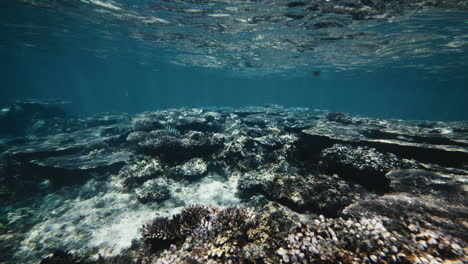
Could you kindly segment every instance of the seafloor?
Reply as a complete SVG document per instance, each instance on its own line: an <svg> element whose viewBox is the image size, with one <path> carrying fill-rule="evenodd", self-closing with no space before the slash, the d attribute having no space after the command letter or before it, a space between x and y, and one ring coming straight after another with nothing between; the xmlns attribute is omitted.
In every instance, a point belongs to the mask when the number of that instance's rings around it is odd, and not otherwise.
<svg viewBox="0 0 468 264"><path fill-rule="evenodd" d="M184 108L150 112L134 115L105 113L86 118L68 117L56 103L24 101L1 110L0 171L1 204L0 221L0 263L238 263L468 263L468 122L431 122L376 119L302 108L286 108L278 106L231 108Z"/></svg>

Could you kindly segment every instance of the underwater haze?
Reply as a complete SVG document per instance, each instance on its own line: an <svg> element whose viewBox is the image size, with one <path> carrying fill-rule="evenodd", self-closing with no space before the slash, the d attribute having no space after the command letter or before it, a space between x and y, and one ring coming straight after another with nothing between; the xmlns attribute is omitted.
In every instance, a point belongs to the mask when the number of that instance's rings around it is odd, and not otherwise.
<svg viewBox="0 0 468 264"><path fill-rule="evenodd" d="M0 264L415 264L468 264L468 0L47 0L0 0Z"/></svg>
<svg viewBox="0 0 468 264"><path fill-rule="evenodd" d="M323 109L377 117L428 120L466 120L468 116L468 69L468 17L466 1L237 1L61 0L5 0L0 3L0 28L2 35L0 46L2 87L0 91L0 104L7 104L24 98L62 98L73 102L72 109L78 113L94 113L103 111L136 113L142 111L175 107L236 106L275 104Z"/></svg>

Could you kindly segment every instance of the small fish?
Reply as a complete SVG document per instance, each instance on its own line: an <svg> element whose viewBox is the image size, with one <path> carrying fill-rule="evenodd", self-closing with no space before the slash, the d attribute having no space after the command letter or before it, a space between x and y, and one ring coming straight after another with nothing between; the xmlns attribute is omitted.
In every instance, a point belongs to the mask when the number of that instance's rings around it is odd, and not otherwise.
<svg viewBox="0 0 468 264"><path fill-rule="evenodd" d="M319 71L313 71L312 74L315 78L316 77L320 76L321 72Z"/></svg>
<svg viewBox="0 0 468 264"><path fill-rule="evenodd" d="M181 135L180 131L179 131L173 127L169 125L165 125L164 128L167 132L173 134L177 136L181 136Z"/></svg>

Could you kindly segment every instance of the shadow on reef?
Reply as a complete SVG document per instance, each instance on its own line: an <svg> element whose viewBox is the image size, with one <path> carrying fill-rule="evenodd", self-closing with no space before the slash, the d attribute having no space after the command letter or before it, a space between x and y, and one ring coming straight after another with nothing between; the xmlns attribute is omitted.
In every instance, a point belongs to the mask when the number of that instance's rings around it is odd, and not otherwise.
<svg viewBox="0 0 468 264"><path fill-rule="evenodd" d="M46 122L58 122L57 129L44 134L30 130L28 137L2 141L0 160L0 185L5 204L28 194L44 197L70 185L78 189L98 180L106 184L106 189L89 193L87 197L110 195L109 202L115 201L115 193L124 194L139 208L151 207L166 210L193 203L195 197L211 195L214 204L224 201L240 203L239 207L190 206L170 218L159 217L142 227L142 236L136 240L131 248L117 256L88 257L74 254L71 260L77 263L243 263L442 263L446 260L460 261L466 252L467 216L466 212L468 151L466 122L429 122L373 119L302 108L286 108L271 105L262 107L192 109L185 108L143 113L133 117L123 114L101 114L86 119L56 118ZM86 248L87 240L67 244L66 250ZM59 252L42 261L52 261L56 258L69 259L68 253ZM108 217L118 217L126 210L116 211ZM89 220L98 227L102 222ZM9 221L8 228L14 227L14 221ZM53 248L61 248L59 240ZM206 190L199 190L203 186L211 186Z"/></svg>

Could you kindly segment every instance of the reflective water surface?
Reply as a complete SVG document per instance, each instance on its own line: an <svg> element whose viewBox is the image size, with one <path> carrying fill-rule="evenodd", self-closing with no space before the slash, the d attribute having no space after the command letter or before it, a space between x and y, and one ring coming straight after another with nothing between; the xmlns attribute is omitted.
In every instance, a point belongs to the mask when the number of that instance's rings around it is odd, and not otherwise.
<svg viewBox="0 0 468 264"><path fill-rule="evenodd" d="M131 1L80 0L8 0L1 3L4 15L0 22L0 28L9 34L0 43L4 47L18 46L23 48L42 49L46 52L55 45L88 53L103 59L114 56L144 57L140 63L150 65L163 60L177 65L229 70L233 75L252 76L276 74L291 76L309 74L314 69L340 71L358 70L381 71L396 68L410 68L421 69L434 73L457 71L466 67L468 62L468 3L462 0L444 1L417 1L337 0L277 1L265 0L254 1L232 0L207 1L185 0L162 1L146 0ZM24 5L22 13L18 13L17 5ZM100 40L100 45L90 44Z"/></svg>

